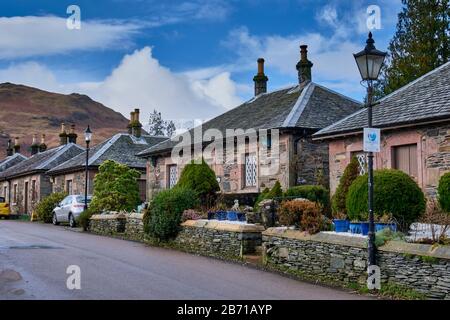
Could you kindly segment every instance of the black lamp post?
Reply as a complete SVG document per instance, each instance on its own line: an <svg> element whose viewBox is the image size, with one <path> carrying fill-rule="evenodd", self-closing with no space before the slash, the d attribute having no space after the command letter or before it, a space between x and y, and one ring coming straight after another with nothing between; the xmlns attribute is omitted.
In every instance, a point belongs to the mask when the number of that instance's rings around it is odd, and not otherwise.
<svg viewBox="0 0 450 320"><path fill-rule="evenodd" d="M366 81L367 89L367 99L366 104L368 112L368 127L372 128L373 81L377 81L387 52L383 52L376 49L374 45L375 42L372 38L372 34L370 31L369 33L365 49L358 53L354 54L354 56L362 78L362 83ZM374 242L375 240L374 215L373 210L373 191L374 187L373 182L373 152L368 152L368 198L369 220L368 247L369 261L369 265L376 265L375 246Z"/></svg>
<svg viewBox="0 0 450 320"><path fill-rule="evenodd" d="M89 150L89 145L92 137L92 133L90 129L89 124L87 128L85 131L84 136L85 134L86 149L86 153L85 172L85 193L84 210L87 210L88 206L88 198L87 200L88 192L88 170Z"/></svg>

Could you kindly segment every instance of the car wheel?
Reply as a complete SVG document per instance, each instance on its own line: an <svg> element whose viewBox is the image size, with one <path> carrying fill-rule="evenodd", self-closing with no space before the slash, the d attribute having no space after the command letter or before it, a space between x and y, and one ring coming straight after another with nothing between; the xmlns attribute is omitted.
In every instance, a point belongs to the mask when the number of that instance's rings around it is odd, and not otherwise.
<svg viewBox="0 0 450 320"><path fill-rule="evenodd" d="M52 220L53 225L57 225L60 223L57 221L57 217L55 213L53 213Z"/></svg>
<svg viewBox="0 0 450 320"><path fill-rule="evenodd" d="M73 228L76 226L76 222L75 219L72 214L69 214L69 225L72 229Z"/></svg>

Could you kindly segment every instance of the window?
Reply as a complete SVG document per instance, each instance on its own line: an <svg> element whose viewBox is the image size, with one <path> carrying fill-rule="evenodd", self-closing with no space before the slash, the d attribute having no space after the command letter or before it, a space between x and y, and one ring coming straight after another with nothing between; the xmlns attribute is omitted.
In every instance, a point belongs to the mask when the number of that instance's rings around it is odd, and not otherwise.
<svg viewBox="0 0 450 320"><path fill-rule="evenodd" d="M417 144L413 144L409 145L405 145L393 147L393 168L398 169L414 177L418 177L418 172L417 149Z"/></svg>
<svg viewBox="0 0 450 320"><path fill-rule="evenodd" d="M140 199L143 203L145 201L146 197L146 180L140 180L142 179L138 180L139 188Z"/></svg>
<svg viewBox="0 0 450 320"><path fill-rule="evenodd" d="M34 180L32 180L31 189L31 197L32 201L35 201L36 199L36 181Z"/></svg>
<svg viewBox="0 0 450 320"><path fill-rule="evenodd" d="M175 186L177 182L177 165L170 165L168 168L169 175L168 176L168 184L169 188L171 188Z"/></svg>
<svg viewBox="0 0 450 320"><path fill-rule="evenodd" d="M66 193L70 195L74 194L73 193L72 184L72 180L66 180Z"/></svg>
<svg viewBox="0 0 450 320"><path fill-rule="evenodd" d="M245 186L248 187L252 187L256 186L257 180L257 174L256 155L254 154L247 154L245 157Z"/></svg>
<svg viewBox="0 0 450 320"><path fill-rule="evenodd" d="M368 172L368 158L366 153L362 151L351 152L351 157L352 157L356 156L358 163L359 175L363 175Z"/></svg>
<svg viewBox="0 0 450 320"><path fill-rule="evenodd" d="M16 203L17 203L17 184L14 184L13 189L13 202Z"/></svg>

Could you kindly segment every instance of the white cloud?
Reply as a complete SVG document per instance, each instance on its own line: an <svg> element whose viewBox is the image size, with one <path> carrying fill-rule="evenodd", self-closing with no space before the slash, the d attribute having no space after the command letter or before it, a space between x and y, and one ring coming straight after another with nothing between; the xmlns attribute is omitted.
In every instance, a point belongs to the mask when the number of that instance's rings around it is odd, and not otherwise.
<svg viewBox="0 0 450 320"><path fill-rule="evenodd" d="M228 108L234 107L242 101L235 93L240 89L230 78L230 74L219 69L215 72L194 72L183 74L178 74L161 65L152 55L152 50L149 46L125 56L117 67L101 82L59 83L53 73L43 65L33 62L12 65L5 69L0 70L0 81L4 82L8 81L33 86L51 91L65 93L77 92L89 95L93 99L102 103L127 116L132 108L141 108L144 118L155 108L167 119L208 119L224 112Z"/></svg>
<svg viewBox="0 0 450 320"><path fill-rule="evenodd" d="M136 24L110 21L82 21L80 30L69 30L66 25L66 19L64 18L49 16L40 17L32 16L27 16L23 17L0 17L0 59L22 58L43 55L59 54L74 51L113 48L122 48L127 47L130 43L130 35L138 31L139 27Z"/></svg>

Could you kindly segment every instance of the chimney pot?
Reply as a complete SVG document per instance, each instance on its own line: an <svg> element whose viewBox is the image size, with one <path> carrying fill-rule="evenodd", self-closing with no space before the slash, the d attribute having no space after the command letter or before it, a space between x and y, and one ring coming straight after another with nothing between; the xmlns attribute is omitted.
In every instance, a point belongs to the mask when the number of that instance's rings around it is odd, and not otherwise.
<svg viewBox="0 0 450 320"><path fill-rule="evenodd" d="M301 57L299 62L297 63L296 68L298 72L299 85L300 84L301 84L312 80L312 76L311 69L313 65L313 63L312 62L308 60L307 53L307 45L300 45L300 55Z"/></svg>
<svg viewBox="0 0 450 320"><path fill-rule="evenodd" d="M60 139L60 145L63 145L67 144L68 139L68 135L67 135L65 123L61 123L61 131L59 135Z"/></svg>
<svg viewBox="0 0 450 320"><path fill-rule="evenodd" d="M34 155L38 153L39 151L39 145L37 141L37 134L33 134L33 138L31 148L31 155Z"/></svg>
<svg viewBox="0 0 450 320"><path fill-rule="evenodd" d="M11 139L9 139L7 145L7 156L12 156L13 154L13 150L12 143Z"/></svg>
<svg viewBox="0 0 450 320"><path fill-rule="evenodd" d="M264 64L265 60L262 58L257 59L258 69L256 76L255 74L254 79L253 77L254 85L255 96L258 96L259 94L266 93L267 91L267 85L268 77L265 75L264 70Z"/></svg>
<svg viewBox="0 0 450 320"><path fill-rule="evenodd" d="M139 138L141 136L142 126L142 125L139 120L139 116L140 110L137 108L136 107L132 113L133 114L131 124L131 134Z"/></svg>
<svg viewBox="0 0 450 320"><path fill-rule="evenodd" d="M45 141L45 134L42 134L41 137L41 142L39 146L39 152L42 152L46 150L47 148Z"/></svg>
<svg viewBox="0 0 450 320"><path fill-rule="evenodd" d="M14 142L14 147L13 145L14 153L20 153L20 148L19 137L15 137Z"/></svg>
<svg viewBox="0 0 450 320"><path fill-rule="evenodd" d="M72 143L76 144L77 138L77 134L75 132L75 124L71 124L70 129L69 135L68 133L67 136L68 143Z"/></svg>

